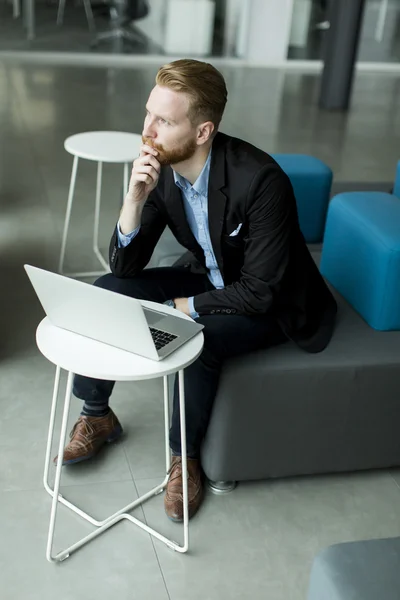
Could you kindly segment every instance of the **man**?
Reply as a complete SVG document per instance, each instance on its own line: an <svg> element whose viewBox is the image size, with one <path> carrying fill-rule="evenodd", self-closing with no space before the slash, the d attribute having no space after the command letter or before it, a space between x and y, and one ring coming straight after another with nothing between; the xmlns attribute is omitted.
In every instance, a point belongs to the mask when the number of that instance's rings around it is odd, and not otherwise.
<svg viewBox="0 0 400 600"><path fill-rule="evenodd" d="M185 370L186 411L189 488L189 515L194 516L204 495L199 458L201 442L206 432L224 359L285 342L289 338L308 352L319 352L328 345L334 326L336 305L311 257L299 228L295 199L289 179L269 155L247 143L217 132L228 97L223 76L212 65L192 60L179 60L161 68L147 103L140 156L134 161L129 187L110 246L110 264L112 272L96 281L98 286L137 298L169 303L204 325L205 348L199 358ZM89 459L107 442L118 438L123 429L108 405L114 382L75 376L74 394L84 401L82 413L71 434L71 441L64 450L63 465ZM172 520L181 521L183 517L178 395L176 384L170 438L173 459L165 496L165 511ZM177 267L144 270L162 233L167 225L180 243L193 254L193 262L203 268L202 274L192 269L192 263Z"/></svg>

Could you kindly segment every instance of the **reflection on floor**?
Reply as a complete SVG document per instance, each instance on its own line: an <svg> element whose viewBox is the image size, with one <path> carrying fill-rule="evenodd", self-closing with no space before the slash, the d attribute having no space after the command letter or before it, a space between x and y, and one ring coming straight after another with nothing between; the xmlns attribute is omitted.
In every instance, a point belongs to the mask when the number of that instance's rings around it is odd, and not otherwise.
<svg viewBox="0 0 400 600"><path fill-rule="evenodd" d="M39 353L35 344L35 328L44 314L23 271L24 262L54 270L57 265L72 159L63 149L63 140L73 133L101 128L141 132L145 101L155 78L156 66L138 68L66 67L0 62L0 280L2 284L0 319L0 565L2 600L85 600L111 598L122 600L306 600L311 560L320 549L335 542L400 535L400 470L242 483L228 496L215 496L207 492L205 503L190 525L190 554L181 556L127 523L121 523L59 565L49 565L44 557L51 499L42 488L41 480L54 369ZM397 78L386 76L357 75L352 109L347 115L320 111L317 106L319 77L258 69L223 68L229 90L228 108L221 129L250 141L271 152L305 152L320 157L334 168L337 190L349 188L349 182L386 189L392 181L398 156L399 107ZM162 385L160 381L117 384L111 404L125 428L124 438L92 461L64 469L62 478L63 494L100 520L159 482L164 468ZM79 167L66 266L72 270L96 268L91 249L96 165L83 160ZM122 167L104 165L100 242L105 252L119 211ZM136 511L137 516L177 541L182 539L181 528L165 519L161 495ZM56 552L92 530L61 506L55 544ZM69 428L80 411L81 402L73 398ZM164 249L174 241L163 238Z"/></svg>

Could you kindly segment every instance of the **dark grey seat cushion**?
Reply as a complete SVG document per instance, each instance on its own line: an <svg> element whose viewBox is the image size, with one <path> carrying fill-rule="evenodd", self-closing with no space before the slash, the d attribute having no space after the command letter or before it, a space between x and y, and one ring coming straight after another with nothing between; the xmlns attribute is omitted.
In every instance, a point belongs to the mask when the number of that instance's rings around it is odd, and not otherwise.
<svg viewBox="0 0 400 600"><path fill-rule="evenodd" d="M378 332L369 327L341 296L336 294L339 309L336 331L328 348L320 354L308 354L290 342L282 346L261 351L227 361L224 367L209 426L202 450L202 464L206 474L211 480L242 480L387 467L400 464L400 449L398 427L400 420L400 332Z"/></svg>
<svg viewBox="0 0 400 600"><path fill-rule="evenodd" d="M400 537L395 538L346 543L335 545L325 549L317 555L314 561L311 573L308 600L400 600Z"/></svg>

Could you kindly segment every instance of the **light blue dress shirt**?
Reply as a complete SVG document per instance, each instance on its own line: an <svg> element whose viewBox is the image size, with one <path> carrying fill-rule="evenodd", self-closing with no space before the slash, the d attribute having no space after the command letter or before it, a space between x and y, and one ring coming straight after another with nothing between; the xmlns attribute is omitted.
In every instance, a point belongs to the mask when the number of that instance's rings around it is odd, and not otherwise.
<svg viewBox="0 0 400 600"><path fill-rule="evenodd" d="M224 283L213 250L210 236L208 218L208 187L211 159L211 150L205 164L199 176L193 185L186 179L174 171L173 172L175 183L182 193L185 213L190 228L195 238L203 250L209 279L216 289L220 289L224 287ZM117 227L119 247L126 247L130 242L138 233L140 226L128 234L121 234L119 223ZM189 306L189 310L192 318L200 317L194 308L194 297L188 298Z"/></svg>

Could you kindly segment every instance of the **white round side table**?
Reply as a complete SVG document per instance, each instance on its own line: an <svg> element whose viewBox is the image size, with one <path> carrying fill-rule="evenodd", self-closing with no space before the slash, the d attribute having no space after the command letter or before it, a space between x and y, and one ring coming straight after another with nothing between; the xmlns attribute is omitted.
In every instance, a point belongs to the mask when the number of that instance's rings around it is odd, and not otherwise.
<svg viewBox="0 0 400 600"><path fill-rule="evenodd" d="M59 562L65 560L73 552L101 534L122 519L127 519L163 542L171 548L182 553L187 552L189 545L189 531L185 410L184 369L197 359L203 349L204 337L202 331L162 361L157 362L54 326L46 316L38 326L36 334L37 345L42 354L51 362L56 365L56 370L46 452L43 483L46 490L53 498L52 503L46 554L48 562ZM165 446L166 460L166 476L159 485L102 521L96 520L59 494L62 466L62 460L57 461L54 489L50 487L48 479L55 422L55 417L61 368L68 372L58 452L59 457L63 456L74 373L94 378L119 381L143 380L160 377L164 379ZM179 394L183 485L183 546L169 539L129 514L130 511L150 498L162 492L168 481L171 458L169 443L169 399L168 376L177 372L179 379ZM53 556L52 550L58 503L61 503L98 528L74 544ZM186 319L190 318L174 309L163 305L163 311ZM147 301L141 301L144 306L160 310L160 304Z"/></svg>
<svg viewBox="0 0 400 600"><path fill-rule="evenodd" d="M95 131L76 134L67 138L64 143L65 150L74 156L69 191L62 240L58 272L63 274L64 260L74 194L78 164L79 158L98 162L95 204L93 238L93 250L103 268L101 271L74 273L67 274L75 278L101 275L109 271L108 259L104 258L99 249L98 241L102 179L102 169L103 163L119 163L124 165L123 172L123 189L125 194L128 188L129 164L139 156L142 139L141 135L131 133L112 131Z"/></svg>

